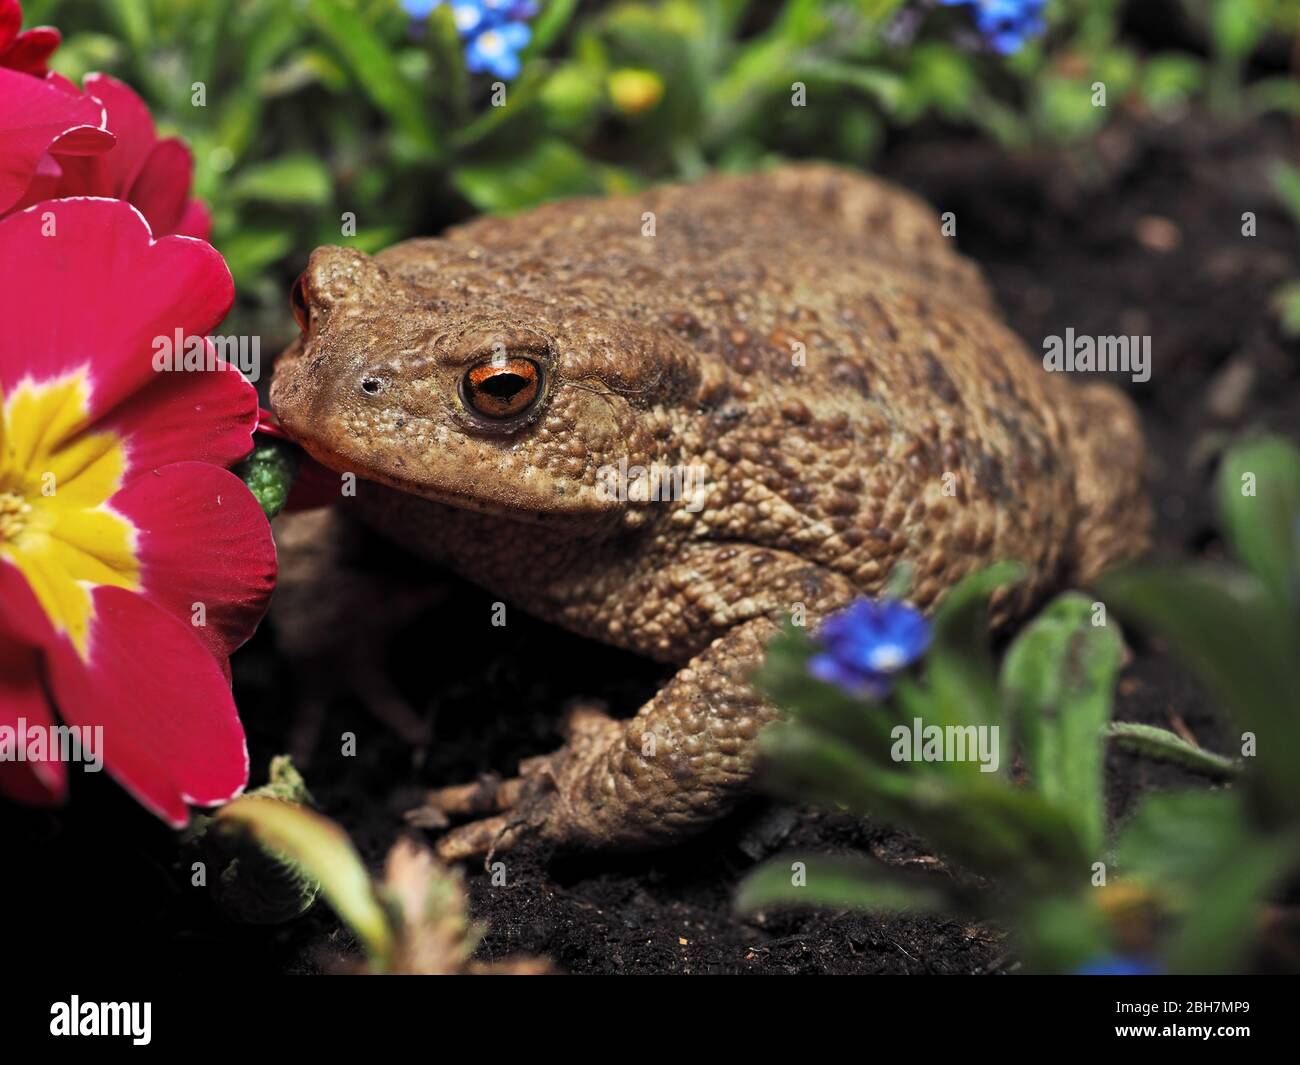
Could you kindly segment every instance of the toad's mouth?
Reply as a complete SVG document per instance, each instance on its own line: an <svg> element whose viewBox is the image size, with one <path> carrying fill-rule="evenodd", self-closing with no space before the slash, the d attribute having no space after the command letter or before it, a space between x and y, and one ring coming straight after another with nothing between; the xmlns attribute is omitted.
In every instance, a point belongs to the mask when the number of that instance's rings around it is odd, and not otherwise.
<svg viewBox="0 0 1300 1065"><path fill-rule="evenodd" d="M294 433L292 438L318 463L339 474L352 474L358 479L454 509L468 511L526 525L590 530L592 524L609 515L606 510L581 503L572 496L565 506L563 493L556 493L556 500L539 501L530 493L505 489L488 495L452 484L435 483L405 472L400 460L394 463L369 460L364 463L315 439Z"/></svg>

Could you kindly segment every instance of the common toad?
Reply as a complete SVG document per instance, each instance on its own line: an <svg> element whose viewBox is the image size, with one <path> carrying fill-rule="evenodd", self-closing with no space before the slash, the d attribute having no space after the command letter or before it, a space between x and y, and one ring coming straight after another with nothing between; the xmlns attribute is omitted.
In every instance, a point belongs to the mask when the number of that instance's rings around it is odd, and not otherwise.
<svg viewBox="0 0 1300 1065"><path fill-rule="evenodd" d="M810 624L858 596L879 593L898 562L911 565L914 603L929 609L964 574L1002 558L1026 563L1029 579L994 600L998 617L1013 617L1051 588L1082 581L1144 547L1150 518L1141 484L1145 450L1132 406L1112 387L1047 374L1000 318L977 268L955 253L933 212L911 195L877 180L821 165L803 165L608 198L557 202L515 217L483 217L435 239L408 240L373 257L335 246L316 249L293 297L303 336L277 362L271 401L285 429L323 464L362 480L344 506L400 544L450 567L514 605L584 635L681 667L636 717L619 721L587 709L572 718L566 747L525 763L520 777L496 786L449 786L434 797L445 812L482 817L442 837L440 855L453 860L508 847L530 832L561 847L647 847L711 822L740 796L753 767L756 733L775 713L745 683L782 615L802 605Z"/></svg>

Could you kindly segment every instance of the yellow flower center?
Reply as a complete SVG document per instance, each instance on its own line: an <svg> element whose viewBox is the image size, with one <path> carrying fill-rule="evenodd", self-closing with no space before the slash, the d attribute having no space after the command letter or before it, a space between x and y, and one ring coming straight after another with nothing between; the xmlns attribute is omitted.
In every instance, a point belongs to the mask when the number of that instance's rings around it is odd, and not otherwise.
<svg viewBox="0 0 1300 1065"><path fill-rule="evenodd" d="M31 511L31 505L16 492L0 493L0 541L16 539L23 528Z"/></svg>
<svg viewBox="0 0 1300 1065"><path fill-rule="evenodd" d="M94 587L108 585L135 590L139 588L139 563L135 555L136 531L130 521L110 508L107 502L119 488L127 463L122 439L112 431L88 431L90 390L85 369L60 378L37 383L25 378L3 401L0 411L0 556L18 566L56 630L68 634L81 655L87 655Z"/></svg>

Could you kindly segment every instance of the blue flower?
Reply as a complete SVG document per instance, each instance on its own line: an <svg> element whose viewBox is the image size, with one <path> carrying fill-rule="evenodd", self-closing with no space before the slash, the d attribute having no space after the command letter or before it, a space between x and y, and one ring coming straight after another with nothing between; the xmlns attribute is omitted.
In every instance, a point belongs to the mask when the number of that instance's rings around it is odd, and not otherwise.
<svg viewBox="0 0 1300 1065"><path fill-rule="evenodd" d="M451 0L448 4L459 35L466 42L465 53L466 68L473 73L490 73L504 80L510 80L518 75L521 65L519 54L531 38L531 31L524 21L537 13L538 7L534 0ZM422 20L448 0L402 0L402 6L415 20Z"/></svg>
<svg viewBox="0 0 1300 1065"><path fill-rule="evenodd" d="M1110 975L1125 976L1158 975L1162 972L1157 966L1141 958L1118 955L1103 955L1090 960L1076 970L1075 975Z"/></svg>
<svg viewBox="0 0 1300 1065"><path fill-rule="evenodd" d="M510 80L517 76L522 65L519 54L531 38L531 31L524 22L508 22L479 32L470 42L465 53L467 69L473 73L490 73L504 80Z"/></svg>
<svg viewBox="0 0 1300 1065"><path fill-rule="evenodd" d="M537 4L531 0L479 0L480 4L489 17L499 22L512 22L525 20L534 16L538 10Z"/></svg>
<svg viewBox="0 0 1300 1065"><path fill-rule="evenodd" d="M817 632L816 639L824 650L810 659L808 667L810 674L818 679L834 684L853 694L876 698L883 698L890 690L890 676L920 658L927 648L931 637L930 626L922 614L908 604L894 601L877 602L863 599L829 618Z"/></svg>
<svg viewBox="0 0 1300 1065"><path fill-rule="evenodd" d="M412 17L418 19L425 19L440 4L442 0L401 0L401 8Z"/></svg>
<svg viewBox="0 0 1300 1065"><path fill-rule="evenodd" d="M1043 14L1047 0L938 0L946 6L970 5L974 7L976 24L985 39L993 49L1002 54L1009 54L1020 50L1029 38L1041 35L1047 29Z"/></svg>

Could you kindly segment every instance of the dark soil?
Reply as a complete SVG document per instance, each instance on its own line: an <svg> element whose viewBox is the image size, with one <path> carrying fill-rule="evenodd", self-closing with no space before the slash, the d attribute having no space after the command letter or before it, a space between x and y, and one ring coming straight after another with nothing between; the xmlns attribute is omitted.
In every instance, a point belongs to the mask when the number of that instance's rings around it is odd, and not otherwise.
<svg viewBox="0 0 1300 1065"><path fill-rule="evenodd" d="M1300 434L1300 349L1282 340L1266 303L1276 285L1300 274L1297 234L1268 189L1267 164L1297 150L1285 124L1230 127L1199 114L1169 125L1123 120L1088 150L1011 158L982 142L926 132L889 148L880 170L957 215L959 244L984 265L1012 324L1036 352L1049 334L1150 334L1155 364L1149 384L1133 387L1156 459L1153 482L1161 550L1218 555L1208 492L1216 452L1231 434L1257 425ZM507 856L504 887L476 869L467 876L473 914L489 926L479 955L543 954L573 973L980 973L1014 971L1014 949L997 929L956 920L870 917L850 913L784 912L743 920L731 910L736 884L759 860L781 851L863 851L897 864L929 858L921 841L856 819L757 799L706 835L661 853L560 859L529 852ZM554 749L561 705L576 696L603 698L618 713L631 714L664 676L661 668L520 616L487 642L456 619L488 614L486 595L448 578L446 598L406 629L389 652L391 673L408 699L432 719L435 739L428 751L413 751L346 698L333 707L321 735L358 734L358 757L342 759L321 745L306 774L325 811L343 823L374 867L404 827L399 810L418 788L468 780L485 771L511 772L519 758ZM76 774L71 807L55 813L0 806L5 862L0 881L13 957L79 957L130 970L235 973L325 971L356 950L350 936L323 906L291 924L274 927L232 924L189 881L189 855L177 851L174 837L106 780ZM1205 697L1160 647L1138 643L1120 684L1117 717L1188 729L1203 745L1224 751L1224 731ZM255 779L260 784L271 756L287 748L295 696L266 627L235 659L236 693L249 729ZM1120 817L1145 789L1202 782L1170 767L1112 752L1107 768L1112 812ZM1241 236L1242 212L1257 212L1258 237Z"/></svg>

